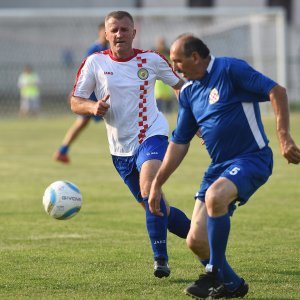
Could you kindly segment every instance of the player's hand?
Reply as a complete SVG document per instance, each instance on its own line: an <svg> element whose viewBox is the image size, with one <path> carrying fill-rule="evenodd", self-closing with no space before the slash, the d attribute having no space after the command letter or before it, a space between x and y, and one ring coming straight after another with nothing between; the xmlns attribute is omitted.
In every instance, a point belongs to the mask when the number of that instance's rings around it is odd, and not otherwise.
<svg viewBox="0 0 300 300"><path fill-rule="evenodd" d="M96 116L104 116L109 108L110 108L110 105L107 103L106 103L110 96L111 95L106 95L104 98L96 102L95 101L94 114Z"/></svg>
<svg viewBox="0 0 300 300"><path fill-rule="evenodd" d="M289 134L285 139L281 141L280 146L281 144L281 151L283 156L287 159L288 163L297 164L299 164L300 162L300 150L297 146L294 141Z"/></svg>
<svg viewBox="0 0 300 300"><path fill-rule="evenodd" d="M199 129L196 133L196 134L201 140L201 145L204 145L205 143L205 142L202 136L201 130Z"/></svg>
<svg viewBox="0 0 300 300"><path fill-rule="evenodd" d="M160 202L162 199L162 192L160 187L153 182L152 186L151 187L150 194L148 199L149 209L151 213L155 215L161 216L165 215L160 211Z"/></svg>

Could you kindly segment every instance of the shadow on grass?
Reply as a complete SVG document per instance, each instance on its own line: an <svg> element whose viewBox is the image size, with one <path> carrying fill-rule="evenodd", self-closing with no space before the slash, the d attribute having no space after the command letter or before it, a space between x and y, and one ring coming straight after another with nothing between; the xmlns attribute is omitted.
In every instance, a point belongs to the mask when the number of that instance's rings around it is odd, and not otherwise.
<svg viewBox="0 0 300 300"><path fill-rule="evenodd" d="M178 284L190 284L194 281L196 280L182 279L170 279L170 283L171 282Z"/></svg>
<svg viewBox="0 0 300 300"><path fill-rule="evenodd" d="M300 271L276 271L276 274L285 275L295 276L299 277L298 276L300 277Z"/></svg>

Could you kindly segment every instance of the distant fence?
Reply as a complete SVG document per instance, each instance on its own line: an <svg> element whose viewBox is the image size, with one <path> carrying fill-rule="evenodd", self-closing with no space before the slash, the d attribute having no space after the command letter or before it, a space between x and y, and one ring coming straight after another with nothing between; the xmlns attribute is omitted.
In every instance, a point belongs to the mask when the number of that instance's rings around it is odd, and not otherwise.
<svg viewBox="0 0 300 300"><path fill-rule="evenodd" d="M87 47L96 39L97 26L111 9L90 9L26 10L21 10L0 10L0 103L1 107L0 114L3 116L16 114L19 106L19 95L17 87L17 79L24 65L30 63L41 78L41 86L42 114L55 114L68 112L67 97L72 88L77 70L81 62ZM164 9L146 8L142 9L129 9L135 19L137 34L134 44L136 48L153 49L157 37L164 36L169 44L181 33L190 32L202 38L208 45L214 55L233 56L245 59L256 68L281 83L286 84L285 22L284 13L280 8L240 9L230 8L226 9L214 8L200 9L196 8Z"/></svg>

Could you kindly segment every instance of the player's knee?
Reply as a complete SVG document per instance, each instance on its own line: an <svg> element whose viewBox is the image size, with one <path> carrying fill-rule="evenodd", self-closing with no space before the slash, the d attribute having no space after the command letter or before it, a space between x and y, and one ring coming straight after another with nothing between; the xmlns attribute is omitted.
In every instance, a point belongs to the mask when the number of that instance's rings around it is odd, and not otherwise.
<svg viewBox="0 0 300 300"><path fill-rule="evenodd" d="M191 250L200 257L202 257L204 258L209 256L209 247L207 239L195 236L194 234L190 232L187 237L186 242L186 243L190 250Z"/></svg>
<svg viewBox="0 0 300 300"><path fill-rule="evenodd" d="M152 182L147 182L149 181L145 182L141 184L140 185L141 194L143 198L144 198L148 197L150 193L151 183Z"/></svg>
<svg viewBox="0 0 300 300"><path fill-rule="evenodd" d="M224 212L227 208L227 203L225 198L213 189L206 191L205 201L207 209L208 214L211 215L219 214Z"/></svg>

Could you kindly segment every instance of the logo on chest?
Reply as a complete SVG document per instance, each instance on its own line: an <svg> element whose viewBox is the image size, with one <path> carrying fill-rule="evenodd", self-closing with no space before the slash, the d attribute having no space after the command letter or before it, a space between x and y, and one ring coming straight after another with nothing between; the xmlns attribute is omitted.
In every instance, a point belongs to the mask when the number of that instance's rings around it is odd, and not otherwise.
<svg viewBox="0 0 300 300"><path fill-rule="evenodd" d="M137 74L140 79L145 80L148 78L149 74L148 70L144 68L142 68L138 70Z"/></svg>
<svg viewBox="0 0 300 300"><path fill-rule="evenodd" d="M209 95L209 103L212 104L216 103L219 99L219 94L217 89L215 88L213 89L212 89Z"/></svg>

